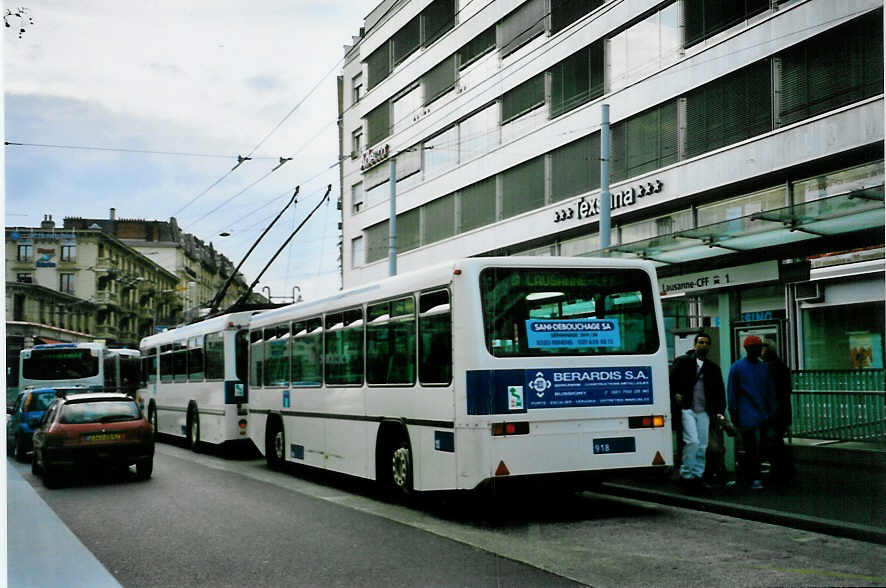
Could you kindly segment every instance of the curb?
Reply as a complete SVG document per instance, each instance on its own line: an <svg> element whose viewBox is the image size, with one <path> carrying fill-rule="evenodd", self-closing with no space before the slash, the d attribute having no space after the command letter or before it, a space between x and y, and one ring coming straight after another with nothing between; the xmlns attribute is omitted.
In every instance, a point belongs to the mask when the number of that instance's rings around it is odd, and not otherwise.
<svg viewBox="0 0 886 588"><path fill-rule="evenodd" d="M642 488L616 482L603 482L602 487L616 496L655 502L672 506L704 511L826 534L886 545L886 529L812 516L738 504L709 498L688 496L667 491Z"/></svg>

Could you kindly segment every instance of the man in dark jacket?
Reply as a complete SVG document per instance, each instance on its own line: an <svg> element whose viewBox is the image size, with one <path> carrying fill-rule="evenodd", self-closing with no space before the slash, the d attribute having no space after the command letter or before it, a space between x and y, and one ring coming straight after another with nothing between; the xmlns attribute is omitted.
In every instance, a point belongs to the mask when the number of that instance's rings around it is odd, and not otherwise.
<svg viewBox="0 0 886 588"><path fill-rule="evenodd" d="M724 386L721 371L718 365L707 358L711 344L711 337L703 332L695 336L693 349L675 360L670 376L670 385L674 412L673 419L680 419L683 443L682 462L680 469L681 480L690 490L702 487L702 477L705 471L705 456L711 419L721 419L726 406Z"/></svg>
<svg viewBox="0 0 886 588"><path fill-rule="evenodd" d="M770 479L775 482L785 482L792 476L793 468L789 454L784 445L783 439L792 422L791 394L792 390L791 369L778 357L776 343L768 338L763 341L762 357L768 368L770 378L774 387L775 411L766 424L766 450L771 464Z"/></svg>

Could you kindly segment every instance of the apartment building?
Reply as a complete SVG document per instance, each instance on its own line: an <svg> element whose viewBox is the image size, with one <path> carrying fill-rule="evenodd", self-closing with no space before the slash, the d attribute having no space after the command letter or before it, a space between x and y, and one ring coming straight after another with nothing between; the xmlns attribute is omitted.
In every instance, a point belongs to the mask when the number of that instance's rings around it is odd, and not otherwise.
<svg viewBox="0 0 886 588"><path fill-rule="evenodd" d="M884 307L884 201L883 0L673 0L387 0L375 7L347 48L339 83L339 125L341 150L342 282L347 288L390 275L390 225L395 221L395 271L402 272L454 257L492 255L579 255L645 258L657 264L672 355L682 352L700 327L711 333L721 365L739 357L741 338L750 332L775 339L794 369L866 369L883 367ZM608 248L599 243L602 105L608 105L611 235Z"/></svg>

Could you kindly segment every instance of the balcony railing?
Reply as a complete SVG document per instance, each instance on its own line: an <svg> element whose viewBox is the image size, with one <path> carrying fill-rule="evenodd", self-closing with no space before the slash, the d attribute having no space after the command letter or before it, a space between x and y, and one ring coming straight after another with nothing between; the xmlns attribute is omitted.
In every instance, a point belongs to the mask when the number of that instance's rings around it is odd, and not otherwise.
<svg viewBox="0 0 886 588"><path fill-rule="evenodd" d="M793 389L791 401L793 422L791 428L791 436L846 441L886 441L886 369L864 369L859 370L811 370L793 371L792 376Z"/></svg>

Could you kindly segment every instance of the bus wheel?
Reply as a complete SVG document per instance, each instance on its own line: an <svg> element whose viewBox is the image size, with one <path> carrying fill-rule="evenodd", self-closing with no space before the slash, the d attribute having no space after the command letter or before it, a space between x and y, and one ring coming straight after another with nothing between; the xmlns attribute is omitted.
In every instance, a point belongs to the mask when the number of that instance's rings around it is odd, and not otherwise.
<svg viewBox="0 0 886 588"><path fill-rule="evenodd" d="M200 440L200 432L199 413L196 405L193 404L189 407L187 421L187 445L191 450L196 451Z"/></svg>
<svg viewBox="0 0 886 588"><path fill-rule="evenodd" d="M401 438L391 446L390 457L391 477L390 479L392 488L399 497L404 497L408 498L413 495L412 456L408 441Z"/></svg>
<svg viewBox="0 0 886 588"><path fill-rule="evenodd" d="M265 449L266 461L269 468L275 470L282 470L285 459L285 434L282 424L279 419L273 418L268 422L266 434L266 445Z"/></svg>

